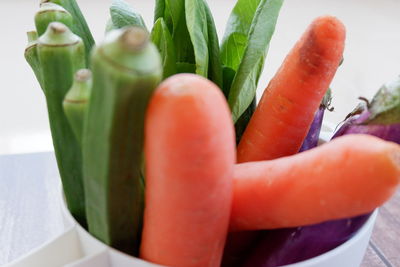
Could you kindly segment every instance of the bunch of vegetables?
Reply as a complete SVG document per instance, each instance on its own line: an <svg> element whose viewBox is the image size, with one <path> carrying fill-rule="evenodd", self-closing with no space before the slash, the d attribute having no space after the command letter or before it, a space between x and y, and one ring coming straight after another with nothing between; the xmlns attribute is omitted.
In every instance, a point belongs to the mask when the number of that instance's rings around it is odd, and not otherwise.
<svg viewBox="0 0 400 267"><path fill-rule="evenodd" d="M153 27L150 33L141 16L122 0L116 0L112 3L104 41L96 46L83 16L75 0L43 0L35 19L36 31L29 32L25 56L34 72L46 98L54 147L68 207L77 221L103 242L122 251L156 263L173 266L277 266L315 256L331 249L350 238L365 221L369 213L389 199L398 186L400 177L399 146L368 135L351 135L340 137L316 149L324 111L329 106L330 96L329 86L342 60L345 40L345 28L336 18L328 16L316 18L294 47L256 105L255 93L283 0L238 0L229 19L224 36L220 46L211 12L205 0L157 0ZM365 133L398 142L396 131L399 81L383 87L371 103L363 107L360 117L351 117L336 134ZM335 233L309 243L313 233L323 233L331 231ZM308 244L318 247L305 254L294 253ZM293 232L300 238L293 246Z"/></svg>

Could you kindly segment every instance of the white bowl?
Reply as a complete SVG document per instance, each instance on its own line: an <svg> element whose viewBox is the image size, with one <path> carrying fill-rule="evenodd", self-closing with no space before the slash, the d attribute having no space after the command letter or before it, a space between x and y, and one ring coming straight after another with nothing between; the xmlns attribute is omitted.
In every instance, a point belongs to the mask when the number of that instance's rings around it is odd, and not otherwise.
<svg viewBox="0 0 400 267"><path fill-rule="evenodd" d="M33 251L24 257L7 265L9 267L54 267L58 266L79 267L86 267L90 266L103 267L151 267L160 266L125 254L118 251L107 246L93 237L75 221L68 210L64 201L62 201L61 208L67 229L62 235L38 248ZM300 262L295 264L285 265L285 267L356 267L360 265L368 245L378 212L376 210L362 227L351 239L334 249L326 253L308 260Z"/></svg>

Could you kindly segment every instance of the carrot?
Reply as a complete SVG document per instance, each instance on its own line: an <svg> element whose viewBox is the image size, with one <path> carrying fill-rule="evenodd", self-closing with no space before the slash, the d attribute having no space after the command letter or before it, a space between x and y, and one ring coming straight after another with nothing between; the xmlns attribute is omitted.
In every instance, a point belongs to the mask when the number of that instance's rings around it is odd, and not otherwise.
<svg viewBox="0 0 400 267"><path fill-rule="evenodd" d="M394 143L384 141L376 137L361 134L340 137L317 148L292 156L270 161L245 163L236 165L234 175L234 194L230 227L232 231L282 228L299 226L318 223L324 221L351 217L371 212L390 198L399 184L400 172L400 146Z"/></svg>
<svg viewBox="0 0 400 267"><path fill-rule="evenodd" d="M238 147L238 162L243 162L273 159L294 154L298 152L307 134L319 105L333 78L342 58L345 38L345 29L343 25L338 19L328 16L316 18L288 55L280 68L265 90L258 106L253 115Z"/></svg>
<svg viewBox="0 0 400 267"><path fill-rule="evenodd" d="M145 133L146 180L144 225L140 256L144 259L160 264L171 266L219 266L228 229L232 196L232 181L235 158L235 146L234 129L228 105L219 88L208 80L192 74L178 74L168 79L159 86L152 99L147 113Z"/></svg>

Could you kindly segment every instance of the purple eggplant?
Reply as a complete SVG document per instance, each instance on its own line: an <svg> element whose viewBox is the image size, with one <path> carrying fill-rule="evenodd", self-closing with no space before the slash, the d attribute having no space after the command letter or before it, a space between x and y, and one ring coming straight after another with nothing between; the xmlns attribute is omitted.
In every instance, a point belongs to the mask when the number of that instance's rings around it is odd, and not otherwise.
<svg viewBox="0 0 400 267"><path fill-rule="evenodd" d="M239 232L229 233L224 251L224 254L221 267L242 266L246 260L258 247L260 242L262 241L266 231L243 231ZM324 114L326 109L331 110L330 106L331 102L331 90L328 89L315 115L311 126L306 138L303 143L300 151L304 151L317 146L322 125Z"/></svg>
<svg viewBox="0 0 400 267"><path fill-rule="evenodd" d="M389 82L382 86L371 102L368 101L363 98L364 102L357 107L353 112L349 114L339 130L334 134L333 138L348 134L367 134L375 136L385 140L400 143L400 75L396 80Z"/></svg>
<svg viewBox="0 0 400 267"><path fill-rule="evenodd" d="M352 218L332 221L309 226L268 231L264 231L260 241L243 266L262 267L271 267L294 263L314 257L333 249L351 238L362 226L372 214L366 214ZM388 141L400 143L400 76L396 80L388 83L382 86L371 102L365 100L351 113L346 118L344 122L335 134L333 138L348 134L368 134L376 136Z"/></svg>
<svg viewBox="0 0 400 267"><path fill-rule="evenodd" d="M321 102L320 106L315 115L309 131L300 149L300 153L301 152L308 150L317 146L318 145L319 137L322 125L324 115L326 108L330 111L332 110L330 107L332 97L331 96L331 91L329 88L328 90L324 97L322 102Z"/></svg>
<svg viewBox="0 0 400 267"><path fill-rule="evenodd" d="M264 231L262 240L247 260L244 266L253 267L265 267L280 266L294 263L320 255L336 247L351 238L357 231L368 219L370 215L364 215L349 219L330 221L310 226L293 228L289 228L270 231Z"/></svg>

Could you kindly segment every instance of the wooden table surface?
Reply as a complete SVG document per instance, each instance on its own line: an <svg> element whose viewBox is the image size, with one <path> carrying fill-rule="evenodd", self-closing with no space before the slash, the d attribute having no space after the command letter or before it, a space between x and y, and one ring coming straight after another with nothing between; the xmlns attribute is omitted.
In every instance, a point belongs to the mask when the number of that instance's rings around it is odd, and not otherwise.
<svg viewBox="0 0 400 267"><path fill-rule="evenodd" d="M400 267L400 239L399 241L400 233L400 190L398 190L394 197L390 201L380 208L376 223L373 232L372 237L361 267Z"/></svg>

